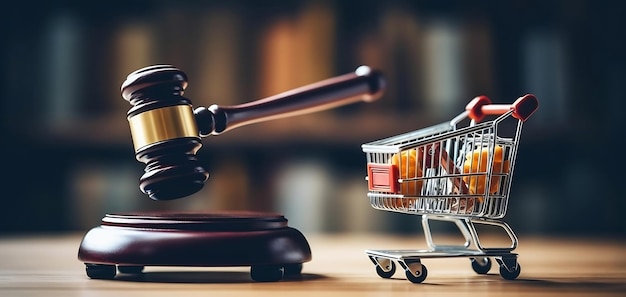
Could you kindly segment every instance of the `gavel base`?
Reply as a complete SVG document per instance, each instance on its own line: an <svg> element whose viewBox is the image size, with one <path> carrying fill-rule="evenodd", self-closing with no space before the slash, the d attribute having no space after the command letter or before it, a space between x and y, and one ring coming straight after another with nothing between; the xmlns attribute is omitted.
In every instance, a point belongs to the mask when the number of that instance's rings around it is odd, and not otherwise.
<svg viewBox="0 0 626 297"><path fill-rule="evenodd" d="M122 273L141 274L145 266L182 266L207 267L250 266L251 278L256 281L279 281L285 276L300 275L303 263L311 260L310 246L300 231L288 226L286 219L281 214L248 212L188 213L131 213L107 214L102 220L102 224L88 231L81 242L77 258L85 263L87 276L96 279L114 279L118 271Z"/></svg>

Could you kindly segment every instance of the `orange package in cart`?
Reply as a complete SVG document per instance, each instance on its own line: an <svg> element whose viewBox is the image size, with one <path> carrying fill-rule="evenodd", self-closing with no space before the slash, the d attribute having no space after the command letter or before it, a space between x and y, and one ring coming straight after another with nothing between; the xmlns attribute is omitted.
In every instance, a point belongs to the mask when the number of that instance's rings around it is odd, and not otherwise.
<svg viewBox="0 0 626 297"><path fill-rule="evenodd" d="M487 182L487 169L489 150L487 147L481 147L470 152L466 155L466 159L463 166L463 173L481 173L483 174L476 175L464 176L463 181L468 185L468 189L471 194L477 194L484 195ZM489 192L491 195L499 191L501 178L498 174L501 173L509 173L510 166L509 161L504 159L503 147L498 145L494 148L494 152L492 168L492 176L490 181Z"/></svg>

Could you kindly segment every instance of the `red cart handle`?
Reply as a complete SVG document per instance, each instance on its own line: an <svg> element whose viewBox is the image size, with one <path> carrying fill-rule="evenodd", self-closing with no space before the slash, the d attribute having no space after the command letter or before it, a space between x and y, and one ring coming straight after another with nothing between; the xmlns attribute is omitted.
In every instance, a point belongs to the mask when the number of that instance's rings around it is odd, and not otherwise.
<svg viewBox="0 0 626 297"><path fill-rule="evenodd" d="M478 123L487 115L500 115L512 110L513 110L512 116L520 120L524 121L530 117L535 112L538 107L538 101L534 95L530 94L523 95L525 96L520 97L513 103L509 105L507 104L491 104L491 100L485 96L479 96L474 98L466 107L466 109L469 113L469 117Z"/></svg>

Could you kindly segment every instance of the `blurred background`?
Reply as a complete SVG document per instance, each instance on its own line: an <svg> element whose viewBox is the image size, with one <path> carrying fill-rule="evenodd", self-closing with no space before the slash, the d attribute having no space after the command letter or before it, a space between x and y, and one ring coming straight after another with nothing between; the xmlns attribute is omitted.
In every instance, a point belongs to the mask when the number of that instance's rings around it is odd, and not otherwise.
<svg viewBox="0 0 626 297"><path fill-rule="evenodd" d="M0 74L0 121L2 168L0 234L83 231L97 225L104 214L112 212L167 210L180 211L254 210L282 212L293 226L304 232L357 232L420 233L419 217L373 210L367 197L366 163L360 144L450 120L476 95L488 95L495 103L510 103L523 94L534 93L540 101L540 108L524 127L506 220L518 234L624 236L626 222L621 218L625 210L623 149L625 97L624 23L618 1L565 0L459 1L278 1L60 1L38 2L26 0L4 5L1 13ZM135 160L126 113L131 106L120 97L120 85L131 71L153 64L172 64L186 72L190 81L186 94L195 106L232 105L251 101L351 71L364 64L384 71L389 86L384 97L375 103L352 105L324 112L241 127L226 134L204 138L199 157L211 175L203 191L181 200L162 202L151 201L138 190L138 180L145 166Z"/></svg>

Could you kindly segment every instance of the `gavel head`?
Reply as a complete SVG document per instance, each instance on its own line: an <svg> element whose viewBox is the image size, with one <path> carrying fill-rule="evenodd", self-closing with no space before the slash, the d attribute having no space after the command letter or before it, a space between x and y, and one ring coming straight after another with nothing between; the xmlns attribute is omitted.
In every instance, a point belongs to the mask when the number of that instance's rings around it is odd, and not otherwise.
<svg viewBox="0 0 626 297"><path fill-rule="evenodd" d="M206 170L199 164L196 154L202 145L191 102L182 96L187 85L187 78L184 72L170 65L157 65L140 69L128 75L126 80L121 86L122 97L132 105L127 114L134 146L136 159L141 162L146 164L145 172L140 179L140 189L153 200L170 200L185 197L199 191L203 186L208 177Z"/></svg>

